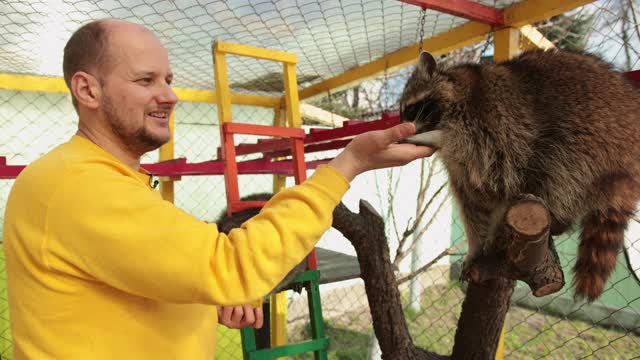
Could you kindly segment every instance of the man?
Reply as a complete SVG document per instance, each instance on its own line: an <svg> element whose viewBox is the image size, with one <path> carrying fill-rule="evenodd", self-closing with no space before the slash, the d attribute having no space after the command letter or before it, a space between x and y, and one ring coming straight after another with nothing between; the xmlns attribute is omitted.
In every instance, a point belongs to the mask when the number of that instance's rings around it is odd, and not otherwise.
<svg viewBox="0 0 640 360"><path fill-rule="evenodd" d="M213 359L218 316L215 305L221 305L224 322L232 327L258 323L249 308L231 306L253 302L265 295L307 254L330 225L332 213L354 177L367 170L403 164L432 154L432 149L394 143L416 132L411 123L357 137L328 165L319 167L305 183L278 193L259 214L228 235L220 234L214 224L204 223L165 201L149 186L148 175L140 171L140 156L170 140L169 118L178 99L170 86L172 76L166 50L151 32L140 26L119 20L104 20L87 24L74 33L64 49L64 75L79 116L78 134L26 168L16 180L7 205L4 229L9 298L15 359Z"/></svg>

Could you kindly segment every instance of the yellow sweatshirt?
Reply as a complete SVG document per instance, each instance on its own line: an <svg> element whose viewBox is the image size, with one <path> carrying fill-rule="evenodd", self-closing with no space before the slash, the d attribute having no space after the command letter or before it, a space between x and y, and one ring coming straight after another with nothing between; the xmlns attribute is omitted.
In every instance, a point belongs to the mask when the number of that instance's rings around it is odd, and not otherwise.
<svg viewBox="0 0 640 360"><path fill-rule="evenodd" d="M169 359L210 360L214 357L217 316L215 305L241 304L255 301L270 291L292 267L301 261L331 224L333 210L349 186L348 181L329 166L320 166L304 184L280 192L263 209L260 214L226 236L218 231L216 225L200 221L161 198L159 193L150 187L148 176L129 168L85 138L76 136L28 166L15 181L6 208L4 234L10 313L15 359L97 360L106 359Z"/></svg>

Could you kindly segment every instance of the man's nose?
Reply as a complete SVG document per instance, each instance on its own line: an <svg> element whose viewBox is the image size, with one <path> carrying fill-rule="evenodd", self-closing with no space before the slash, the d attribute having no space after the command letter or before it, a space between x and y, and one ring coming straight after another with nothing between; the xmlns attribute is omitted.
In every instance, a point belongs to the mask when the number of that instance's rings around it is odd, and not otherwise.
<svg viewBox="0 0 640 360"><path fill-rule="evenodd" d="M178 98L176 94L169 84L165 84L159 92L157 96L156 95L158 103L163 103L174 104L178 102Z"/></svg>

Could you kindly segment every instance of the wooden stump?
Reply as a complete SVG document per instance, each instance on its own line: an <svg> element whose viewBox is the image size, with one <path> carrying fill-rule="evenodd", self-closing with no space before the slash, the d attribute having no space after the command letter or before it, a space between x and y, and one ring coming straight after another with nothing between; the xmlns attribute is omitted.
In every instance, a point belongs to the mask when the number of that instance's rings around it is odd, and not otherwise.
<svg viewBox="0 0 640 360"><path fill-rule="evenodd" d="M468 271L463 276L463 280L470 280L476 283L484 282L491 279L502 278L513 280L520 280L528 284L535 296L545 296L560 290L565 284L564 277L558 256L553 242L549 234L551 221L548 211L541 200L529 195L524 195L509 207L505 214L503 224L494 241L492 255L477 258L469 267Z"/></svg>

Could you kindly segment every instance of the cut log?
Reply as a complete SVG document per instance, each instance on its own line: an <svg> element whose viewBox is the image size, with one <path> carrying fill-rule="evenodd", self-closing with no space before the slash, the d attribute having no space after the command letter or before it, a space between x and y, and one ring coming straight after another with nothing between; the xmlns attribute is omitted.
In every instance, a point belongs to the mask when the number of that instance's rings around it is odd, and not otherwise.
<svg viewBox="0 0 640 360"><path fill-rule="evenodd" d="M469 265L469 269L463 275L463 280L470 280L476 283L498 278L503 278L513 280L520 280L528 284L535 296L546 296L559 290L565 285L564 276L554 244L549 234L551 221L548 211L541 200L530 195L524 195L518 200L506 211L503 224L500 228L490 250L491 255L478 257Z"/></svg>

